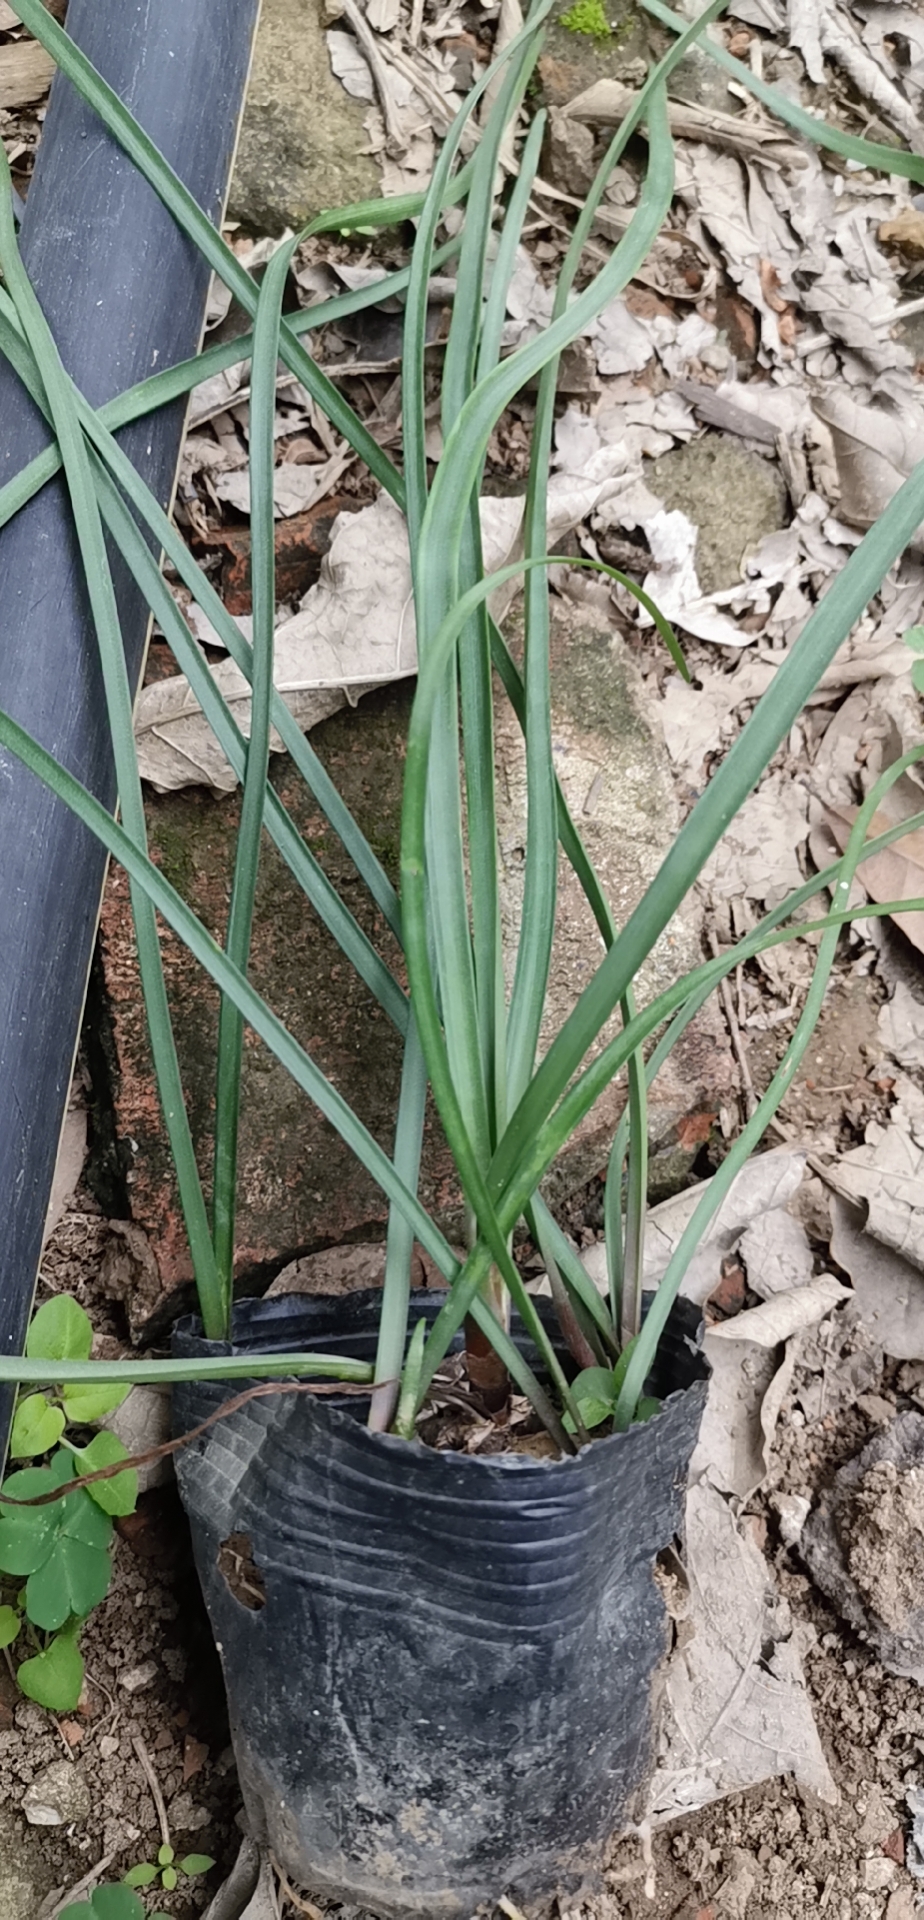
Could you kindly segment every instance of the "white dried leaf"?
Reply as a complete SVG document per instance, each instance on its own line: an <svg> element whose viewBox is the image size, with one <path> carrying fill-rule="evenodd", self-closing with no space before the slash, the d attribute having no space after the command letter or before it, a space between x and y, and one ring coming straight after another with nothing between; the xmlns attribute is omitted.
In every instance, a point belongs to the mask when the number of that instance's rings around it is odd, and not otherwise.
<svg viewBox="0 0 924 1920"><path fill-rule="evenodd" d="M274 509L277 517L287 517L305 510L329 494L354 457L347 447L342 447L325 462L300 464L284 462L275 467L273 479ZM243 513L250 514L251 498L249 469L223 474L214 484L216 496L227 501ZM292 430L287 422L285 432Z"/></svg>
<svg viewBox="0 0 924 1920"><path fill-rule="evenodd" d="M325 36L327 42L332 70L347 92L353 97L371 102L375 99L375 86L368 63L352 35L339 29L328 29Z"/></svg>
<svg viewBox="0 0 924 1920"><path fill-rule="evenodd" d="M917 1266L883 1243L863 1225L863 1210L836 1194L831 1196L832 1235L830 1244L832 1256L851 1277L857 1309L870 1337L890 1358L903 1361L924 1359L924 1275Z"/></svg>
<svg viewBox="0 0 924 1920"><path fill-rule="evenodd" d="M300 611L276 627L274 682L304 732L372 688L416 673L416 637L407 528L402 513L384 493L371 506L339 515L319 579L304 597ZM162 792L198 782L226 792L237 783L184 675L177 675L144 688L137 704L135 728L141 776ZM482 537L486 569L493 572L515 556L520 542L524 500L490 498L481 502ZM589 512L600 493L600 486L557 473L550 482L547 538L551 547ZM245 736L249 732L250 690L246 678L231 660L222 661L212 672ZM279 736L272 732L271 750L281 750ZM506 601L517 588L513 583L503 594Z"/></svg>
<svg viewBox="0 0 924 1920"><path fill-rule="evenodd" d="M885 1050L906 1071L924 1070L924 1004L914 996L903 981L897 980L892 997L881 1009L877 1023L879 1036Z"/></svg>
<svg viewBox="0 0 924 1920"><path fill-rule="evenodd" d="M834 387L814 400L815 410L832 433L840 487L839 516L851 525L865 529L878 520L892 498L924 456L924 407L910 395L900 411L882 406L862 406L845 389ZM909 545L915 550L924 553L924 524Z"/></svg>
<svg viewBox="0 0 924 1920"><path fill-rule="evenodd" d="M924 1269L924 1093L903 1075L898 1076L895 1089L896 1099L887 1123L871 1122L867 1125L865 1144L842 1155L836 1169L838 1188L852 1201L866 1203L866 1231L919 1269Z"/></svg>
<svg viewBox="0 0 924 1920"><path fill-rule="evenodd" d="M783 773L775 773L749 796L701 871L701 881L719 901L744 897L774 905L803 882L797 849L806 841L808 830L808 791Z"/></svg>
<svg viewBox="0 0 924 1920"><path fill-rule="evenodd" d="M787 1775L831 1805L839 1798L818 1737L802 1672L799 1645L787 1603L775 1590L771 1569L719 1490L700 1480L688 1493L685 1526L685 1557L690 1586L690 1605L682 1641L666 1666L664 1714L657 1765L647 1798L647 1818L659 1824L776 1776Z"/></svg>
<svg viewBox="0 0 924 1920"><path fill-rule="evenodd" d="M642 370L652 357L653 345L647 329L629 310L623 298L617 296L603 310L597 320L592 337L599 372L606 375L617 375Z"/></svg>
<svg viewBox="0 0 924 1920"><path fill-rule="evenodd" d="M802 54L809 78L815 85L823 83L825 75L820 36L819 13L823 8L824 0L819 9L818 0L789 0L788 13L788 37L790 45L798 49Z"/></svg>
<svg viewBox="0 0 924 1920"><path fill-rule="evenodd" d="M811 1283L776 1293L756 1307L748 1309L711 1330L714 1339L726 1342L749 1342L763 1348L775 1348L793 1336L819 1324L833 1308L849 1297L851 1291L830 1274L823 1274Z"/></svg>

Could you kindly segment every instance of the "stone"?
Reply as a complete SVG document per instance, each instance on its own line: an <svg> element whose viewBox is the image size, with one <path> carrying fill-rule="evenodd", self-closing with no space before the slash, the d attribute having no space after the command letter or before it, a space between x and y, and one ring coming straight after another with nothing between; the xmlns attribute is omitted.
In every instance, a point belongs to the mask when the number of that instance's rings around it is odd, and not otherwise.
<svg viewBox="0 0 924 1920"><path fill-rule="evenodd" d="M32 1826L57 1826L83 1823L89 1816L92 1804L90 1790L80 1769L69 1760L53 1761L35 1777L26 1790L21 1805L27 1821Z"/></svg>
<svg viewBox="0 0 924 1920"><path fill-rule="evenodd" d="M679 824L672 779L662 740L645 716L640 678L620 637L566 613L556 616L552 653L556 765L618 920L625 918L654 874ZM121 1225L118 1281L106 1277L106 1288L123 1299L135 1335L176 1309L174 1291L191 1281L190 1259L152 1077L124 874L113 867L103 907L100 946L105 998L97 992L86 1036L99 1081L94 1128L112 1105L116 1124L108 1161L123 1179L133 1219ZM269 1279L293 1259L349 1243L382 1242L388 1217L384 1195L275 1060L248 1031L245 1041L236 1276L241 1287ZM391 1146L401 1068L400 1038L309 908L280 856L265 842L250 963L253 982L383 1144ZM396 877L405 734L413 689L397 684L332 717L313 732L312 742L387 870ZM722 1020L711 1002L692 1024L653 1088L651 1107L652 1185L658 1193L685 1177L713 1120L733 1096L735 1071ZM154 856L216 937L223 937L239 801L190 788L148 800L148 828ZM162 946L180 1061L201 1166L209 1168L218 995L166 929ZM321 864L396 972L401 957L348 860L285 756L273 758L271 779ZM525 789L521 735L509 711L498 705L501 882L508 957L522 883ZM562 864L560 918L544 1042L561 1025L603 951L578 885ZM559 1197L603 1168L626 1092L622 1075L586 1119L548 1184ZM442 1133L434 1117L426 1130L420 1198L454 1242L462 1227L458 1187ZM702 957L696 912L689 907L659 940L639 986L643 997L656 993ZM137 1239L142 1308L137 1305L129 1255Z"/></svg>
<svg viewBox="0 0 924 1920"><path fill-rule="evenodd" d="M349 96L332 74L326 40L323 0L263 0L241 133L229 198L229 215L256 233L279 233L286 225L296 230L320 212L379 194L378 170L366 149L369 140L363 124L366 107Z"/></svg>
<svg viewBox="0 0 924 1920"><path fill-rule="evenodd" d="M123 1670L119 1676L119 1683L125 1691L131 1694L143 1691L150 1687L156 1679L158 1670L155 1661L150 1661L132 1668Z"/></svg>
<svg viewBox="0 0 924 1920"><path fill-rule="evenodd" d="M742 563L765 535L778 530L786 523L788 495L780 473L769 462L718 433L709 433L652 461L646 473L646 482L668 510L682 510L699 530L695 558L698 579L703 592L709 593L735 586L742 578Z"/></svg>
<svg viewBox="0 0 924 1920"><path fill-rule="evenodd" d="M587 194L595 175L595 141L590 126L568 116L562 109L552 107L549 113L548 128L548 175L552 184L562 191L579 198Z"/></svg>

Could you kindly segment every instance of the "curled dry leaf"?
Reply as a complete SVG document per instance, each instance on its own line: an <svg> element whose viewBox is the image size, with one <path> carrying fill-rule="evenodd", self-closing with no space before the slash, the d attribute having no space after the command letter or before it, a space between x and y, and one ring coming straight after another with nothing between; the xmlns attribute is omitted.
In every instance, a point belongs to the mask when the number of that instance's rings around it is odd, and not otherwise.
<svg viewBox="0 0 924 1920"><path fill-rule="evenodd" d="M840 487L839 516L850 525L865 529L873 525L918 463L924 458L924 410L911 403L900 414L881 407L863 406L845 388L833 388L812 401L816 412L832 433ZM924 552L924 524L910 544L913 551Z"/></svg>
<svg viewBox="0 0 924 1920"><path fill-rule="evenodd" d="M748 1341L762 1348L773 1349L798 1333L818 1324L832 1309L849 1296L850 1290L830 1274L823 1274L808 1285L796 1287L775 1294L755 1307L711 1329L710 1339L718 1341Z"/></svg>
<svg viewBox="0 0 924 1920"><path fill-rule="evenodd" d="M911 206L902 209L898 216L881 224L878 230L878 237L883 244L895 246L912 260L924 259L924 212Z"/></svg>
<svg viewBox="0 0 924 1920"><path fill-rule="evenodd" d="M864 1144L847 1152L825 1176L836 1191L866 1210L866 1232L920 1270L924 1270L924 1094L910 1079L899 1073L894 1087L895 1102L886 1125L874 1120L867 1125Z"/></svg>
<svg viewBox="0 0 924 1920"><path fill-rule="evenodd" d="M14 110L42 99L49 88L55 71L55 63L42 46L31 40L21 40L4 45L0 53L0 109Z"/></svg>
<svg viewBox="0 0 924 1920"><path fill-rule="evenodd" d="M872 899L880 903L924 898L924 829L919 828L908 832L890 847L863 862L858 869L858 877ZM857 812L856 808L825 805L824 815L839 852L844 851ZM907 803L901 812L902 802L894 787L886 799L886 805L875 813L869 829L870 838L883 833L913 810ZM924 954L924 910L899 911L890 916L920 952ZM917 811L924 802L924 796L918 795Z"/></svg>

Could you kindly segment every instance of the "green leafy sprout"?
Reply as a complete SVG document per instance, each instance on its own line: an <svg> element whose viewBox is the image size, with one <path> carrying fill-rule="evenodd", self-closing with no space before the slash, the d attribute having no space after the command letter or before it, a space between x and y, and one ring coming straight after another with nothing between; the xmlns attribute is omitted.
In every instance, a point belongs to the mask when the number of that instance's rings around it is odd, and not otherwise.
<svg viewBox="0 0 924 1920"><path fill-rule="evenodd" d="M105 1438L76 1451L67 1438L71 1389L100 1392L134 1379L309 1377L369 1382L371 1428L410 1436L435 1370L460 1335L489 1349L500 1394L512 1378L566 1453L604 1423L621 1432L641 1413L657 1343L693 1251L795 1077L818 1016L842 928L853 915L889 912L888 904L850 908L850 884L861 860L924 822L924 815L868 838L881 796L915 755L884 775L860 809L844 852L726 953L702 964L644 1006L635 999L639 970L870 600L924 518L924 464L915 470L853 553L781 662L770 687L695 806L635 911L618 927L555 776L550 715L547 489L560 356L642 266L670 211L675 172L665 93L671 71L724 8L715 0L689 25L658 0L643 3L673 37L604 154L560 271L551 319L511 354L501 355L505 298L540 161L545 114L534 115L510 186L498 161L530 86L552 0L532 4L524 26L468 96L445 140L428 191L325 213L275 252L258 287L117 96L38 0L17 0L18 12L244 309L254 331L155 376L95 411L69 379L18 252L4 157L0 152L0 348L51 425L51 445L0 490L0 526L63 469L99 647L119 791L119 823L11 717L0 713L0 742L77 814L128 872L152 1049L208 1340L230 1341L243 1031L249 1026L348 1145L390 1203L377 1358L372 1369L338 1356L214 1354L203 1360L92 1362L88 1347L0 1359L0 1377L33 1388L18 1410L17 1442L46 1487ZM406 749L399 894L273 685L275 369L280 358L407 518L420 671ZM769 1087L698 1203L646 1317L642 1315L648 1089L675 1042L723 976L754 955L810 931L820 934L806 1006ZM219 944L149 858L128 683L106 542L123 554L243 789L226 938ZM249 977L253 907L264 830L404 1044L394 1143L387 1151L260 996ZM199 382L239 359L250 359L253 643L246 640L114 437L120 427L184 396ZM35 1660L73 1660L82 1608L102 1581L104 1503L87 1499L0 1519L0 1548L52 1627ZM389 293L404 300L403 463L399 471L306 348L308 333ZM610 1154L605 1200L608 1288L602 1299L541 1197L546 1175L602 1092L625 1067L630 1096ZM207 1202L184 1100L159 947L160 915L220 990L212 1193ZM289 259L306 235L374 231L411 222L417 227L410 266L296 315L281 313ZM508 404L528 385L537 393L520 562L485 576L477 496L490 437ZM503 987L492 702L500 689L525 736L528 817L523 910L510 992ZM274 728L404 955L399 978L321 870L266 775ZM556 922L559 854L570 864L592 910L600 940L588 984L542 1056L540 1046ZM924 184L924 158L848 134L803 111L706 37L702 49L800 136L844 159ZM470 1229L459 1258L417 1192L427 1096L433 1096L453 1157ZM162 550L252 686L251 728L245 740L165 583L154 555ZM627 232L588 279L583 254L611 171L643 124L648 134L648 169ZM434 470L426 458L426 317L432 273L454 258L457 278L442 378L443 453ZM511 1257L512 1234L524 1221L544 1257L563 1339L553 1340ZM416 1237L448 1283L434 1324L409 1332L411 1254ZM520 670L489 610L495 588L522 582L526 646ZM492 105L471 157L459 164L474 112L489 87ZM686 669L670 626L645 600L679 672ZM511 1333L511 1306L539 1356L534 1368ZM816 899L815 920L797 918Z"/></svg>
<svg viewBox="0 0 924 1920"><path fill-rule="evenodd" d="M159 1883L166 1891L173 1891L184 1877L192 1878L206 1874L215 1863L208 1855L190 1854L178 1861L170 1842L165 1842L159 1849L155 1863L143 1862L131 1868L124 1878L124 1886L134 1889L150 1887Z"/></svg>

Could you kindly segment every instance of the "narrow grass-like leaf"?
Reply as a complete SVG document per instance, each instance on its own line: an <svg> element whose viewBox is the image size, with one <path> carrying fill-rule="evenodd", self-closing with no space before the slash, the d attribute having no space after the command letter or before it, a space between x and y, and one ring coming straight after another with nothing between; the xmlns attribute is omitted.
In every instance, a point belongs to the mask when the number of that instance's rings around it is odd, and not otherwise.
<svg viewBox="0 0 924 1920"><path fill-rule="evenodd" d="M52 1370L48 1362L16 1356L0 1356L0 1382L26 1385L47 1384L82 1386L147 1384L152 1385L197 1381L301 1378L306 1377L365 1385L372 1383L373 1366L348 1357L301 1351L289 1354L231 1354L183 1359L149 1360L136 1355L117 1361L61 1362Z"/></svg>
<svg viewBox="0 0 924 1920"><path fill-rule="evenodd" d="M298 242L295 238L275 251L263 278L254 333L249 443L254 676L252 685L251 718L226 943L228 958L241 974L248 971L269 765L271 708L274 684L275 566L274 471L275 449L275 382L283 297L290 260ZM231 1314L241 1082L244 1024L240 1010L228 996L222 995L219 1017L214 1147L213 1235L216 1262L224 1294L227 1330Z"/></svg>
<svg viewBox="0 0 924 1920"><path fill-rule="evenodd" d="M82 427L114 477L215 628L229 654L249 682L253 674L253 650L178 533L119 446L81 395L73 389ZM157 584L150 554L143 558L144 542L131 535L131 517L108 505L113 489L102 501L113 528L119 523L118 542L134 574L163 627L232 766L240 777L244 761L243 738L217 686L203 670L203 658L184 623L178 620L163 581ZM395 935L400 940L400 908L395 891L333 783L279 693L273 693L272 722L293 762L337 835ZM0 288L0 346L39 405L44 401L24 342L7 327L7 299ZM323 873L306 848L298 859L311 865L316 893L306 883L306 889L327 924L345 925L343 903L335 904ZM379 957L367 952L364 963L354 962L375 993L403 1029L407 1019L375 967Z"/></svg>
<svg viewBox="0 0 924 1920"><path fill-rule="evenodd" d="M691 1258L745 1162L754 1151L794 1079L817 1025L842 929L837 924L824 932L818 948L812 979L798 1023L769 1086L698 1203L671 1256L628 1364L615 1409L614 1424L617 1431L626 1429L631 1421L653 1363L657 1345ZM866 831L882 798L908 768L924 757L924 745L905 754L879 778L864 800L853 825L833 892L833 910L846 910L857 867L862 857Z"/></svg>
<svg viewBox="0 0 924 1920"><path fill-rule="evenodd" d="M375 1373L375 1384L368 1424L373 1431L387 1431L394 1416L405 1353L410 1292L410 1276L414 1237L412 1225L398 1206L392 1202L388 1220L384 1282L378 1334ZM410 1191L417 1193L428 1087L427 1070L413 1017L406 1033L394 1152L395 1171Z"/></svg>
<svg viewBox="0 0 924 1920"><path fill-rule="evenodd" d="M494 1194L504 1187L523 1153L531 1151L550 1111L580 1067L580 1063L688 891L704 863L762 773L831 660L924 517L924 461L894 497L876 525L864 537L808 621L746 725L681 830L655 878L550 1047L510 1123L496 1155L489 1186Z"/></svg>
<svg viewBox="0 0 924 1920"><path fill-rule="evenodd" d="M706 38L703 42L703 51L782 120L810 142L866 168L908 178L924 186L924 156L913 154L900 146L894 147L848 134L821 118L816 118L777 88L767 83L723 47ZM676 34L686 33L686 23L660 0L640 0L646 11Z"/></svg>
<svg viewBox="0 0 924 1920"><path fill-rule="evenodd" d="M9 715L0 711L0 746L7 748L83 821L139 885L221 991L235 996L245 1019L345 1141L390 1200L394 1198L409 1216L418 1239L448 1280L453 1281L460 1265L434 1222L397 1176L391 1161L346 1102L251 985L237 970L174 888L91 794Z"/></svg>
<svg viewBox="0 0 924 1920"><path fill-rule="evenodd" d="M247 332L190 358L125 390L98 410L98 421L112 432L189 394L198 385L252 356L254 334ZM286 315L286 324L296 338L404 292L412 272L409 266L386 275L382 280L335 296L298 313ZM52 444L0 488L0 523L1 527L61 469L58 449ZM458 253L459 239L455 237L433 252L432 266L435 271ZM382 200L375 205L394 209L402 203ZM454 191L462 179L461 171L451 185ZM415 204L424 196L414 196Z"/></svg>

